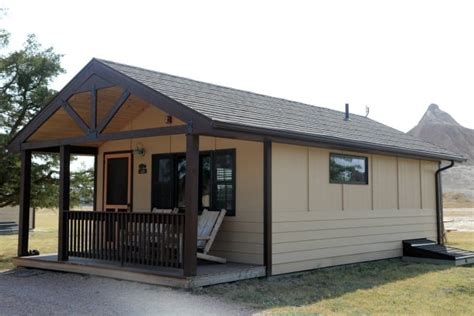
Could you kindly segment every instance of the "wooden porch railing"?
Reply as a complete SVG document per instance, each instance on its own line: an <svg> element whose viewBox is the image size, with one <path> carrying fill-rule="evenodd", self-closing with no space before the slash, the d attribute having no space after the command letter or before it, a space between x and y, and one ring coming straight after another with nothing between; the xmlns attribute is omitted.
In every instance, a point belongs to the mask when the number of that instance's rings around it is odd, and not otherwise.
<svg viewBox="0 0 474 316"><path fill-rule="evenodd" d="M64 215L68 224L68 231L67 252L69 256L120 262L122 264L126 263L177 268L183 268L183 251L185 219L184 214L125 213L107 212L73 211L64 211Z"/></svg>

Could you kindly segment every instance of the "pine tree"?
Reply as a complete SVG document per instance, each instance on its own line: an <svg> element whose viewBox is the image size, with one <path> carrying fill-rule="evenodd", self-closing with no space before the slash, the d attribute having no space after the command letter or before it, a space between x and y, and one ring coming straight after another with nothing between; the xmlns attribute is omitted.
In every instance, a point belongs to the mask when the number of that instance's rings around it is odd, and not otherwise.
<svg viewBox="0 0 474 316"><path fill-rule="evenodd" d="M34 35L29 35L22 49L6 53L8 47L9 33L5 30L0 30L0 134L0 207L13 206L19 204L20 170L20 162L19 155L8 153L6 147L9 142L47 103L53 97L56 92L49 87L53 79L64 71L60 64L62 55L56 53L52 47L44 49ZM58 207L58 174L59 166L58 155L52 154L35 154L33 158L32 171L31 206L35 208L45 208ZM92 194L92 182L90 178L92 171L84 170L75 175L73 173L71 181L78 190L71 191L71 205L77 204L81 198L78 194Z"/></svg>

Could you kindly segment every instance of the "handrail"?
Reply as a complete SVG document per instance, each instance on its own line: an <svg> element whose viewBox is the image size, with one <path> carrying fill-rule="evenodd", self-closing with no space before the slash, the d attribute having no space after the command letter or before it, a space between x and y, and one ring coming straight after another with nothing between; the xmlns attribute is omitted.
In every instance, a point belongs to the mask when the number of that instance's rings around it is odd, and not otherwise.
<svg viewBox="0 0 474 316"><path fill-rule="evenodd" d="M102 211L82 210L77 210L72 209L68 210L64 210L63 212L78 212L97 213L118 213L123 214L125 213L130 214L134 214L147 215L151 214L158 215L164 215L179 216L183 216L184 218L185 214L183 213L163 213L143 212L134 212L136 211L130 212L118 212Z"/></svg>
<svg viewBox="0 0 474 316"><path fill-rule="evenodd" d="M117 212L85 211L68 210L63 212L68 224L67 244L68 248L68 256L87 258L101 260L116 261L122 264L139 264L177 268L183 268L183 251L185 219L184 214L170 214Z"/></svg>

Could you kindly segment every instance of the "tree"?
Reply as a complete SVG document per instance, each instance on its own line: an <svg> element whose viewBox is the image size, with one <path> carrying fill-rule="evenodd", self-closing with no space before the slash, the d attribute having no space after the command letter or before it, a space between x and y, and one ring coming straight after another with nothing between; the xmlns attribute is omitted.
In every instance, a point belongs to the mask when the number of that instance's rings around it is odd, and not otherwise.
<svg viewBox="0 0 474 316"><path fill-rule="evenodd" d="M8 45L9 41L9 33L4 29L0 29L0 49L2 49ZM4 16L5 10L4 8L0 8L0 18Z"/></svg>
<svg viewBox="0 0 474 316"><path fill-rule="evenodd" d="M56 92L49 88L51 81L64 71L60 63L62 55L55 52L52 47L44 49L34 35L29 35L23 48L19 50L7 53L5 51L8 45L9 33L4 30L0 30L0 48L2 52L0 59L0 164L0 207L19 204L20 170L21 166L19 156L7 152L6 146L15 135L19 131L43 108ZM58 176L59 164L58 155L50 154L35 154L33 158L32 170L31 203L32 208L45 207L56 207L58 203ZM80 182L87 180L87 171L77 176L75 181L73 176L72 182L76 181L76 186L82 188L82 193L87 192L86 187L90 188L92 182L86 183ZM80 201L73 193L71 198L73 203Z"/></svg>
<svg viewBox="0 0 474 316"><path fill-rule="evenodd" d="M70 202L71 206L80 205L93 205L94 185L94 173L93 169L87 168L82 169L71 173L71 181Z"/></svg>

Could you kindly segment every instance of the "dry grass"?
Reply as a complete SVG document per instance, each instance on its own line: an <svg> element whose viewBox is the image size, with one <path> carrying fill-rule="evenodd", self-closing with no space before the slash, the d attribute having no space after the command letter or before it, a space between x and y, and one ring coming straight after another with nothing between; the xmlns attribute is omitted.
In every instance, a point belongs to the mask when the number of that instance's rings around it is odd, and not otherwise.
<svg viewBox="0 0 474 316"><path fill-rule="evenodd" d="M449 232L447 235L447 242L450 246L463 249L466 250L474 251L474 232Z"/></svg>
<svg viewBox="0 0 474 316"><path fill-rule="evenodd" d="M470 200L464 193L448 192L443 194L443 207L448 208L474 208L474 201Z"/></svg>
<svg viewBox="0 0 474 316"><path fill-rule="evenodd" d="M30 232L29 243L29 249L37 249L42 253L57 252L57 234L58 216L57 211L49 210L39 210L36 214L36 229ZM0 235L0 270L14 268L11 259L16 256L17 252L18 236L16 235Z"/></svg>
<svg viewBox="0 0 474 316"><path fill-rule="evenodd" d="M227 284L201 289L196 293L211 295L217 298L239 303L255 308L263 313L288 314L423 314L456 315L471 314L474 297L474 266L454 267L438 265L407 263L397 259L393 259L332 268L328 268L300 274L277 277L269 279L250 280L232 284ZM450 232L447 239L451 245L466 249L474 250L474 232Z"/></svg>
<svg viewBox="0 0 474 316"><path fill-rule="evenodd" d="M210 295L216 298L240 303L266 313L287 314L448 314L472 314L472 303L474 299L474 267L451 267L435 265L407 263L394 259L318 270L311 272L268 279L249 280L236 283L214 286L195 291L195 293ZM44 210L37 213L37 229L30 233L30 248L40 249L41 253L56 252L57 246L57 213ZM12 267L11 258L16 255L17 235L0 236L0 270ZM474 251L474 232L449 232L448 243L453 246Z"/></svg>

